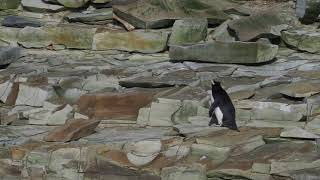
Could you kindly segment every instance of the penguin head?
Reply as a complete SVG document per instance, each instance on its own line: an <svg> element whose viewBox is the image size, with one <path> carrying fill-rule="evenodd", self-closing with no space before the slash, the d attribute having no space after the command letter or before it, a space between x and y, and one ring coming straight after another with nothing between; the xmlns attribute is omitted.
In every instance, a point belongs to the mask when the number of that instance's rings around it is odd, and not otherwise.
<svg viewBox="0 0 320 180"><path fill-rule="evenodd" d="M211 90L212 88L212 93L213 95L224 90L223 89L221 86L220 82L216 81L211 81L212 83L211 87L212 86Z"/></svg>

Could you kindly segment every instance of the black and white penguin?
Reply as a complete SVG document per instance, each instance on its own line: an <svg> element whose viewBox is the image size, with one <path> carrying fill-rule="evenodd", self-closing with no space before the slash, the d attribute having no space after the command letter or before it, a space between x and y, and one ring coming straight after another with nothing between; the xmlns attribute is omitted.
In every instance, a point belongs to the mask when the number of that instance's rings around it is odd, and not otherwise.
<svg viewBox="0 0 320 180"><path fill-rule="evenodd" d="M209 117L211 117L211 119L209 123L209 126L213 125L215 126L226 127L233 130L239 131L236 123L235 116L235 108L229 96L226 91L222 88L220 82L214 81L212 81L212 90L211 101L212 103L210 107L209 113Z"/></svg>

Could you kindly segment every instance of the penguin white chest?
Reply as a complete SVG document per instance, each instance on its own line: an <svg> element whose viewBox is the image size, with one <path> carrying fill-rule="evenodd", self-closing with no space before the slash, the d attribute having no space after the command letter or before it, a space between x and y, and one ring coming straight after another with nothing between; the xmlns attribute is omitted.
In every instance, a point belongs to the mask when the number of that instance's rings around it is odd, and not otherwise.
<svg viewBox="0 0 320 180"><path fill-rule="evenodd" d="M216 117L218 121L218 124L221 125L222 125L223 114L220 108L218 107L214 109L214 112ZM213 98L212 93L210 96L212 104L214 101L214 96Z"/></svg>
<svg viewBox="0 0 320 180"><path fill-rule="evenodd" d="M223 114L220 108L218 107L214 110L215 114L216 117L218 121L219 126L220 125L222 125Z"/></svg>

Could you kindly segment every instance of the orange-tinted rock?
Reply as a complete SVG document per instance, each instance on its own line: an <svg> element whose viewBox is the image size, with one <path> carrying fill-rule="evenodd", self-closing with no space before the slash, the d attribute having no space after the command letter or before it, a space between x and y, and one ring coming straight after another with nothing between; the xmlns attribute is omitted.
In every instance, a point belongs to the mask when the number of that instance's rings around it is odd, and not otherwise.
<svg viewBox="0 0 320 180"><path fill-rule="evenodd" d="M94 133L96 128L100 122L100 121L87 120L83 119L75 119L77 120L72 120L68 121L64 126L58 127L51 132L45 137L44 138L45 141L54 142L66 142L80 139L81 138L90 135Z"/></svg>
<svg viewBox="0 0 320 180"><path fill-rule="evenodd" d="M146 92L138 92L116 93L92 94L83 95L78 102L80 113L85 114L91 118L100 119L135 119L138 115L139 109L149 104L152 100L155 94L154 92L150 92L144 91Z"/></svg>

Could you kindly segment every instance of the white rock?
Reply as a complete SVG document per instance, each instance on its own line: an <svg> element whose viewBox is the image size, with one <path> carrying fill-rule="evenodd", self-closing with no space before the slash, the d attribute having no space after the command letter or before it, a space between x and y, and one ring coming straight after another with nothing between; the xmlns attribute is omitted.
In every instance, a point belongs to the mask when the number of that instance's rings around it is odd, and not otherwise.
<svg viewBox="0 0 320 180"><path fill-rule="evenodd" d="M127 153L127 157L130 162L136 166L143 166L153 161L158 155L159 154L150 155L148 156L138 155L131 152L129 153Z"/></svg>
<svg viewBox="0 0 320 180"><path fill-rule="evenodd" d="M159 154L161 150L161 147L162 145L160 140L143 140L145 141L140 141L136 143L127 145L127 151L131 151L127 153L127 157L129 161L133 164L137 166L142 166L147 164L154 160Z"/></svg>
<svg viewBox="0 0 320 180"><path fill-rule="evenodd" d="M15 105L27 105L37 107L41 107L45 104L44 103L48 96L48 92L38 87L34 87L25 85L24 84L20 84L19 86L19 90Z"/></svg>
<svg viewBox="0 0 320 180"><path fill-rule="evenodd" d="M142 126L146 126L148 124L149 120L150 112L150 108L141 108L139 111L138 117L137 120L137 124Z"/></svg>
<svg viewBox="0 0 320 180"><path fill-rule="evenodd" d="M73 110L73 107L69 106L71 105L66 105L62 110L54 112L49 116L47 124L50 125L61 125L65 124L66 120L70 119L72 117L70 117Z"/></svg>
<svg viewBox="0 0 320 180"><path fill-rule="evenodd" d="M150 115L148 125L153 126L171 126L173 125L172 118L175 113L180 109L181 105L182 104L177 104L176 102L172 103L163 103L163 101L159 101L162 103L152 103L151 106Z"/></svg>

